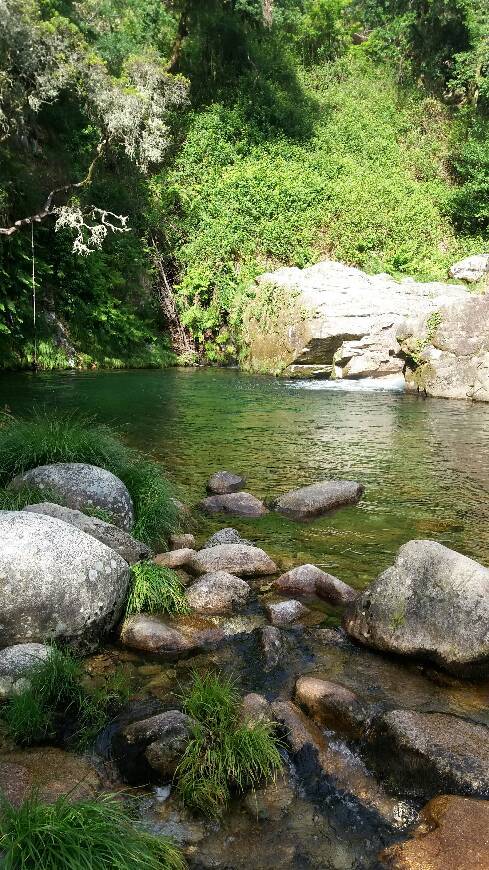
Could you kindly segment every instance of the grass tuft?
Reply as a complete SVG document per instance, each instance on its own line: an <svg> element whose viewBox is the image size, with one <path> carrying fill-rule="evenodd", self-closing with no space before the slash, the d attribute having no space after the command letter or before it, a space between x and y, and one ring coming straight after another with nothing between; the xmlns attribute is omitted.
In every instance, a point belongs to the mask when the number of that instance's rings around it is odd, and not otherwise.
<svg viewBox="0 0 489 870"><path fill-rule="evenodd" d="M112 795L106 795L71 804L65 796L50 805L41 802L34 794L16 808L4 798L0 798L0 848L3 870L35 870L118 870L184 870L186 863L180 851L169 838L153 836L135 825L119 799Z"/></svg>
<svg viewBox="0 0 489 870"><path fill-rule="evenodd" d="M145 457L123 443L115 432L105 425L77 414L51 413L36 411L30 419L16 419L4 414L0 424L0 486L5 487L13 477L39 465L61 462L83 462L106 468L122 480L131 494L135 510L134 536L158 550L167 541L170 534L179 527L179 511L174 501L171 486L162 474L160 465Z"/></svg>
<svg viewBox="0 0 489 870"><path fill-rule="evenodd" d="M81 662L70 653L52 646L48 659L34 663L27 676L28 684L23 691L9 700L2 714L10 737L19 745L29 745L56 738L70 728L68 743L78 749L84 749L92 743L98 733L107 723L110 711L121 704L127 695L127 686L122 685L117 673L104 689L91 692L83 685L84 672Z"/></svg>
<svg viewBox="0 0 489 870"><path fill-rule="evenodd" d="M194 673L192 686L183 699L184 711L195 720L192 738L187 747L176 773L177 789L184 804L190 809L213 818L220 816L228 804L233 793L245 791L273 778L282 765L272 724L264 722L248 724L240 720L240 698L232 681L222 676L210 674L203 676Z"/></svg>
<svg viewBox="0 0 489 870"><path fill-rule="evenodd" d="M182 615L191 612L187 601L184 588L175 572L168 568L159 566L150 561L137 563L131 567L132 580L126 610L127 615L138 613L167 613L173 615Z"/></svg>

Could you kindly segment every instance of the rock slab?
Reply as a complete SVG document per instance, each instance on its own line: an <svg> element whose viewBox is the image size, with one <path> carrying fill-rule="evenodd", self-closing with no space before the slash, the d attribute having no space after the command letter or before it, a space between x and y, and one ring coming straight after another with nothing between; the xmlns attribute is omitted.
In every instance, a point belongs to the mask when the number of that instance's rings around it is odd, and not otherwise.
<svg viewBox="0 0 489 870"><path fill-rule="evenodd" d="M258 518L268 513L267 509L263 502L250 493L243 491L226 494L209 496L203 500L198 504L198 508L208 515L227 514L237 516L252 518Z"/></svg>
<svg viewBox="0 0 489 870"><path fill-rule="evenodd" d="M128 564L116 553L94 538L60 520L34 513L2 511L0 517L0 646L30 642L42 643L56 638L83 650L93 649L103 635L112 629L118 621L126 599L130 573Z"/></svg>
<svg viewBox="0 0 489 870"><path fill-rule="evenodd" d="M466 677L489 667L489 570L473 560L434 541L421 540L409 542L400 548L394 565L386 570L372 585L363 592L346 613L344 623L348 634L357 641L386 652L426 658L456 674Z"/></svg>
<svg viewBox="0 0 489 870"><path fill-rule="evenodd" d="M51 491L58 495L68 508L79 509L90 507L102 509L109 514L114 524L126 531L131 531L134 524L134 509L130 495L124 483L112 473L100 467L83 463L56 463L33 468L14 478L10 485L17 489L27 485Z"/></svg>
<svg viewBox="0 0 489 870"><path fill-rule="evenodd" d="M275 510L286 517L296 520L311 520L343 506L357 503L363 494L364 488L361 484L355 481L343 480L327 480L303 487L280 496L275 503Z"/></svg>

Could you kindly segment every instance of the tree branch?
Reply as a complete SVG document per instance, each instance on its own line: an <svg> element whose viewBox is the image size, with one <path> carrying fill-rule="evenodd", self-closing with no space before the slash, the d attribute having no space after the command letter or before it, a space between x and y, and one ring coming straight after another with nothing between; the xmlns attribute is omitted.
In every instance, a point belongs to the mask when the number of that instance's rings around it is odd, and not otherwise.
<svg viewBox="0 0 489 870"><path fill-rule="evenodd" d="M49 193L42 209L34 214L16 221L10 227L0 227L0 235L11 236L19 230L34 223L39 223L56 213L56 208L53 204L54 197L59 194L64 194L70 191L82 188L90 184L92 180L95 167L100 159L108 140L103 140L97 146L96 153L88 169L86 176L80 182L72 182L62 186L53 189Z"/></svg>

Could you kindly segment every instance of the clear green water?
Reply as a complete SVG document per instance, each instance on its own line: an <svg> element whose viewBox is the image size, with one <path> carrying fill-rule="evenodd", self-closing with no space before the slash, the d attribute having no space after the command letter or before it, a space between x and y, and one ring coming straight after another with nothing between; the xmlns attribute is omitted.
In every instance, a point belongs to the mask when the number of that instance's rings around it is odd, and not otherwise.
<svg viewBox="0 0 489 870"><path fill-rule="evenodd" d="M250 491L266 499L292 488L326 478L353 478L364 482L367 491L361 503L309 524L296 524L272 514L257 521L229 520L205 521L197 528L200 537L223 525L233 525L261 544L284 566L310 561L333 572L358 588L368 583L389 564L400 545L412 538L434 538L489 565L489 407L462 402L419 398L398 393L330 390L327 385L296 383L246 375L235 371L210 369L61 374L5 374L0 377L0 403L16 413L27 413L34 405L81 410L122 428L129 442L162 461L186 503L193 504L203 496L208 475L221 467L245 473Z"/></svg>

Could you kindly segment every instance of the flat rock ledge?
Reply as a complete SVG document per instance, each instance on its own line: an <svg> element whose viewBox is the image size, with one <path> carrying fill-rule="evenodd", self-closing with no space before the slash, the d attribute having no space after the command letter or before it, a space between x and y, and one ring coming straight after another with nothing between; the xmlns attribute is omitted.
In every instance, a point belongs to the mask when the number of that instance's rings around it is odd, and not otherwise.
<svg viewBox="0 0 489 870"><path fill-rule="evenodd" d="M355 504L359 501L364 491L363 485L355 481L345 480L327 480L303 487L280 496L275 502L274 507L277 512L291 519L301 521L314 519L343 506Z"/></svg>
<svg viewBox="0 0 489 870"><path fill-rule="evenodd" d="M215 649L224 640L224 633L212 623L198 617L183 617L172 622L162 617L142 614L129 617L123 624L120 637L123 644L128 647L133 649L170 660L175 660Z"/></svg>

